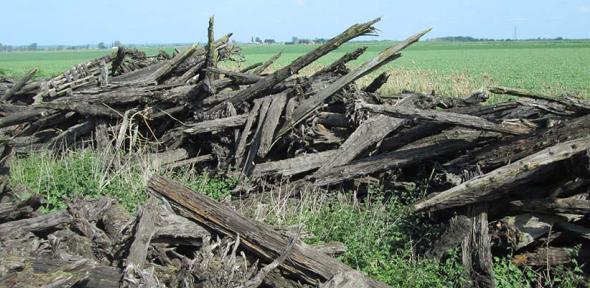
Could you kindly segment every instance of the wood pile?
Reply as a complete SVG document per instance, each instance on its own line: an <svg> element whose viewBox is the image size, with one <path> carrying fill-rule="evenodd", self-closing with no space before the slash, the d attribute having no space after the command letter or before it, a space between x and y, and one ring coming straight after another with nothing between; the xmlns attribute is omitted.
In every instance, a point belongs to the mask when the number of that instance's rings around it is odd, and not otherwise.
<svg viewBox="0 0 590 288"><path fill-rule="evenodd" d="M514 252L513 262L519 265L544 266L569 263L576 257L573 247L579 245L586 250L590 236L589 210L590 166L590 101L571 95L552 96L504 87L490 87L461 98L409 92L398 95L381 95L378 90L390 77L384 72L363 88L353 82L401 56L401 51L419 40L428 30L416 34L388 48L354 69L345 65L363 54L366 47L351 52L310 76L297 75L302 69L352 39L375 32L374 25L379 19L355 25L287 65L272 72L265 72L281 54L236 72L219 68L217 62L238 57L239 48L229 44L229 34L215 41L211 18L207 47L194 46L171 57L164 52L154 58L121 48L114 54L75 67L52 79L32 81L33 71L20 80L3 80L0 84L0 127L6 142L18 152L46 147L58 150L75 145L91 145L119 150L123 147L148 147L157 164L169 168L189 165L206 166L220 174L240 177L243 184L235 193L255 193L260 183L306 182L324 188L366 187L372 185L424 187L429 194L411 207L417 213L429 213L438 221L448 223L447 230L425 255L440 260L452 247L462 246L464 264L475 287L493 287L492 253ZM150 191L166 199L184 216L226 236L240 235L240 245L266 262L281 258L281 251L291 251L277 266L306 283L333 279L337 273L348 269L284 235L279 235L179 186L157 177L150 182ZM148 277L141 269L144 260L133 260L135 264L127 271L129 279ZM493 104L485 103L491 94L513 95L513 101ZM142 221L153 221L139 215L136 234L142 229ZM76 219L69 211L58 219ZM369 287L382 287L367 280ZM195 264L180 261L188 268ZM93 214L86 222L98 219Z"/></svg>
<svg viewBox="0 0 590 288"><path fill-rule="evenodd" d="M37 196L24 200L15 200L17 191L8 185L9 162L5 156L10 155L10 146L2 144L2 166L0 200L0 287L228 287L243 288L266 287L390 287L367 277L328 255L337 252L330 245L309 246L298 239L301 231L283 232L265 224L250 220L230 208L186 187L156 175L149 182L148 192L151 197L133 216L113 199L105 198L84 201L79 199L72 200L66 210L44 214L36 210L43 205L43 199Z"/></svg>

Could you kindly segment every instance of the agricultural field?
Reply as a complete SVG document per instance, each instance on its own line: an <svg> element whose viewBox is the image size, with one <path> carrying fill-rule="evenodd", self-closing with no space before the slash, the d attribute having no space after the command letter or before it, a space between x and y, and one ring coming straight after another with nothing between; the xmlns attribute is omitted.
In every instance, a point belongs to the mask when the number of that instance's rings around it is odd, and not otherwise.
<svg viewBox="0 0 590 288"><path fill-rule="evenodd" d="M381 68L379 72L388 70L392 75L388 83L382 88L381 93L390 95L405 90L428 92L456 96L464 96L472 91L488 85L499 85L529 89L533 91L557 94L568 92L588 97L590 93L590 41L557 41L553 42L514 41L510 42L420 42L403 52L403 57ZM39 75L46 76L57 74L81 61L92 59L111 52L110 50L83 50L79 51L59 51L13 52L0 54L0 71L8 75L21 75L36 65L41 69ZM315 47L314 45L258 45L246 44L241 46L246 61L241 63L225 63L229 67L244 66L265 60L282 50L282 55L273 68L283 66ZM306 68L302 73L310 73L331 62L344 54L361 46L368 46L368 51L350 65L358 65L394 43L387 41L379 42L357 42L346 44L339 49L325 56L311 66ZM158 48L145 48L148 54L156 53ZM361 86L374 74L359 80ZM172 51L172 47L164 47L168 51Z"/></svg>

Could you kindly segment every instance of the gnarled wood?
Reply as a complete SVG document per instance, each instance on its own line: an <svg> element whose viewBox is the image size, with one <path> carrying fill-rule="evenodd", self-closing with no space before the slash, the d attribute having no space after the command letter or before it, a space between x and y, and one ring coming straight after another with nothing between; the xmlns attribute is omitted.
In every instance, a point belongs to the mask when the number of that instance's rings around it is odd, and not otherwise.
<svg viewBox="0 0 590 288"><path fill-rule="evenodd" d="M193 191L179 184L161 177L155 176L150 179L148 186L149 191L155 195L159 195L171 201L177 209L184 211L190 218L218 232L231 237L239 234L242 245L251 252L257 255L266 261L271 261L280 256L289 243L289 237L276 232L265 224L254 222L201 194ZM352 271L351 268L299 241L295 241L287 260L278 267L287 272L292 273L307 283L313 284L319 281L325 281L342 271ZM360 276L365 278L370 287L389 287L385 284Z"/></svg>
<svg viewBox="0 0 590 288"><path fill-rule="evenodd" d="M568 158L574 155L585 151L590 148L590 137L584 137L555 145L545 149L511 164L504 166L486 174L461 184L448 190L442 192L429 199L423 200L414 204L414 209L417 211L445 209L480 202L480 201L497 199L504 195L508 191L497 191L503 186L518 181L526 181L526 177L530 175L540 168Z"/></svg>

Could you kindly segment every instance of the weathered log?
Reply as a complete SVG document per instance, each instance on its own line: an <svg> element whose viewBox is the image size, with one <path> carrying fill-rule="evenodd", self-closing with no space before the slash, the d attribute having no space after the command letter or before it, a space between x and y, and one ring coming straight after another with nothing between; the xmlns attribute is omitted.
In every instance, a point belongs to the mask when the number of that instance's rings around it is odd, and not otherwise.
<svg viewBox="0 0 590 288"><path fill-rule="evenodd" d="M514 96L525 97L535 99L539 99L551 102L556 102L566 106L571 109L588 111L590 108L590 102L584 99L571 96L556 96L548 95L540 93L535 93L523 89L519 89L504 87L489 87L487 90L495 94L505 94Z"/></svg>
<svg viewBox="0 0 590 288"><path fill-rule="evenodd" d="M317 116L317 123L327 126L332 127L349 127L350 123L349 118L345 115L340 113L326 112L320 112Z"/></svg>
<svg viewBox="0 0 590 288"><path fill-rule="evenodd" d="M73 144L74 144L76 139L82 136L89 134L95 126L95 121L86 121L72 126L58 135L47 143L47 146L52 148L61 149Z"/></svg>
<svg viewBox="0 0 590 288"><path fill-rule="evenodd" d="M118 268L102 265L90 259L74 256L61 257L44 255L21 257L21 267L10 273L4 277L0 278L0 286L5 287L15 287L16 282L18 287L41 287L46 288L69 287L106 288L118 288L121 274ZM18 256L16 255L8 258L14 258Z"/></svg>
<svg viewBox="0 0 590 288"><path fill-rule="evenodd" d="M406 120L383 115L376 115L362 123L346 140L340 147L338 153L333 156L333 158L326 162L314 175L315 178L321 178L334 167L341 166L348 164L369 147L382 140L384 137L400 127ZM416 107L416 103L422 97L413 95L400 100L397 105L401 107Z"/></svg>
<svg viewBox="0 0 590 288"><path fill-rule="evenodd" d="M53 213L31 218L8 222L0 224L0 235L7 235L11 231L16 230L20 230L24 232L38 232L50 229L53 229L68 223L72 220L70 216L67 212L57 212Z"/></svg>
<svg viewBox="0 0 590 288"><path fill-rule="evenodd" d="M366 92L370 93L374 93L384 85L388 80L390 76L391 75L387 72L383 72L377 77L368 85L363 90Z"/></svg>
<svg viewBox="0 0 590 288"><path fill-rule="evenodd" d="M255 101L253 106L248 115L248 118L244 127L242 131L236 148L234 157L236 166L239 167L244 167L242 166L244 159L244 154L246 150L247 146L247 142L250 132L255 121L258 115L262 103L259 101Z"/></svg>
<svg viewBox="0 0 590 288"><path fill-rule="evenodd" d="M240 115L223 118L216 119L212 120L204 121L192 124L187 124L180 130L184 133L193 135L210 132L223 130L229 128L238 127L243 125L247 121L248 115L244 114Z"/></svg>
<svg viewBox="0 0 590 288"><path fill-rule="evenodd" d="M55 110L62 111L73 111L82 115L89 116L102 117L117 118L123 116L115 110L111 108L109 108L102 104L77 103L57 102L46 102L44 103L36 104L32 107L38 107Z"/></svg>
<svg viewBox="0 0 590 288"><path fill-rule="evenodd" d="M193 220L229 237L235 237L236 233L240 235L241 242L244 247L265 261L270 261L278 257L289 242L289 237L276 232L265 224L254 222L201 194L195 192L179 184L158 176L154 176L149 180L148 188L151 193L164 197L173 203L176 208L181 210ZM297 240L285 262L279 266L282 270L292 273L305 282L312 284L330 279L342 271L353 271L339 261L324 254ZM364 277L360 274L369 283L369 287L389 287L384 284Z"/></svg>
<svg viewBox="0 0 590 288"><path fill-rule="evenodd" d="M38 70L39 69L35 67L26 74L20 79L0 97L0 101L5 101L9 100L23 88L27 82L29 82L34 75L35 75Z"/></svg>
<svg viewBox="0 0 590 288"><path fill-rule="evenodd" d="M347 247L343 243L337 242L328 242L330 243L325 243L313 245L314 248L321 252L331 256L333 257L344 253L347 251Z"/></svg>
<svg viewBox="0 0 590 288"><path fill-rule="evenodd" d="M50 113L46 110L40 109L30 109L20 112L11 114L5 117L0 118L0 128L2 128L22 123L35 120L41 117L46 116Z"/></svg>
<svg viewBox="0 0 590 288"><path fill-rule="evenodd" d="M287 99L287 90L277 95L271 95L272 101L269 107L262 127L260 141L260 146L257 153L258 157L263 158L268 154L272 146L274 134L279 124L279 120L286 105Z"/></svg>
<svg viewBox="0 0 590 288"><path fill-rule="evenodd" d="M573 258L571 249L564 248L560 247L540 247L535 250L531 252L527 252L513 256L511 262L516 265L521 266L541 266L548 267L558 265L562 265L567 264L571 262Z"/></svg>
<svg viewBox="0 0 590 288"><path fill-rule="evenodd" d="M317 72L312 76L312 78L325 73L332 72L333 72L338 69L342 66L351 61L355 60L365 52L368 47L367 46L363 46L358 48L354 51L347 53L340 58L329 65L323 68Z"/></svg>
<svg viewBox="0 0 590 288"><path fill-rule="evenodd" d="M150 242L156 231L158 218L159 215L156 214L156 199L151 199L142 208L140 214L133 241L129 249L129 256L127 257L126 264L124 271L123 282L128 287L154 287L148 285L158 283L153 274L143 272Z"/></svg>
<svg viewBox="0 0 590 288"><path fill-rule="evenodd" d="M484 172L494 168L517 161L540 150L562 142L577 138L587 136L590 132L590 115L586 115L567 121L561 121L553 126L548 128L539 130L530 135L508 138L467 153L463 156L449 162L447 166L456 166L462 167L478 165Z"/></svg>
<svg viewBox="0 0 590 288"><path fill-rule="evenodd" d="M514 207L513 209L522 211L549 214L559 213L572 214L578 214L585 215L590 213L590 201L578 199L575 197L568 198L544 199L538 199L516 200L509 203Z"/></svg>
<svg viewBox="0 0 590 288"><path fill-rule="evenodd" d="M458 215L453 217L449 221L448 227L444 232L429 249L425 254L426 257L435 259L440 260L449 250L454 248L458 246L465 238L471 231L472 227L472 219L464 215Z"/></svg>
<svg viewBox="0 0 590 288"><path fill-rule="evenodd" d="M488 231L488 224L487 209L485 204L480 204L470 208L468 213L471 219L471 230L464 239L462 246L462 260L465 270L471 279L471 285L474 287L496 287L494 276L490 238Z"/></svg>
<svg viewBox="0 0 590 288"><path fill-rule="evenodd" d="M256 101L260 101L260 109L258 117L257 127L252 138L249 148L248 152L244 161L242 170L241 177L250 177L255 166L254 161L260 147L263 126L267 115L268 109L273 99L269 97L264 98L255 100Z"/></svg>
<svg viewBox="0 0 590 288"><path fill-rule="evenodd" d="M29 199L23 200L16 203L0 203L0 223L12 221L33 216L32 212L39 208L42 203L42 198L38 196L34 196Z"/></svg>
<svg viewBox="0 0 590 288"><path fill-rule="evenodd" d="M480 202L480 201L498 199L510 191L498 191L498 189L511 183L526 181L528 177L540 168L571 157L576 154L583 152L590 148L590 137L584 137L558 144L538 152L511 164L504 166L486 174L461 184L448 190L442 192L429 199L418 201L414 206L415 211L434 210L438 210Z"/></svg>
<svg viewBox="0 0 590 288"><path fill-rule="evenodd" d="M534 244L537 240L546 235L552 230L555 220L548 216L537 214L526 213L513 216L507 216L499 220L495 226L495 229L499 231L495 233L495 237L505 238L506 244L515 251L518 251L529 246Z"/></svg>
<svg viewBox="0 0 590 288"><path fill-rule="evenodd" d="M253 69L252 73L257 75L261 74L271 65L282 55L282 51L281 51L276 54L272 56L266 61L262 63L263 64Z"/></svg>
<svg viewBox="0 0 590 288"><path fill-rule="evenodd" d="M374 112L401 118L418 119L440 123L449 124L470 128L517 135L530 133L532 129L529 127L521 125L507 125L510 123L505 123L499 124L491 122L480 117L457 113L432 110L410 109L388 105L380 105L370 104L359 101L357 106L361 109L365 109Z"/></svg>
<svg viewBox="0 0 590 288"><path fill-rule="evenodd" d="M162 166L166 169L171 169L184 166L193 165L214 160L214 159L213 155L207 154L208 155L203 155L171 163Z"/></svg>
<svg viewBox="0 0 590 288"><path fill-rule="evenodd" d="M234 80L230 83L233 83L241 85L256 83L256 82L261 80L263 78L260 76L249 73L245 73L226 70L220 68L214 67L210 67L205 69L207 71L218 74L222 74ZM220 86L219 84L216 86ZM220 81L222 80L217 80Z"/></svg>
<svg viewBox="0 0 590 288"><path fill-rule="evenodd" d="M327 99L344 87L389 62L401 57L400 51L401 51L417 41L424 35L430 31L430 29L428 29L412 36L398 44L388 48L372 59L368 61L342 77L333 82L326 88L321 90L317 93L301 102L294 112L293 116L283 127L279 133L279 137L283 135L302 121L312 112Z"/></svg>
<svg viewBox="0 0 590 288"><path fill-rule="evenodd" d="M313 170L318 168L336 154L338 150L329 150L324 152L305 154L293 158L270 162L260 163L256 165L251 176L260 177L258 176L272 175L291 176Z"/></svg>
<svg viewBox="0 0 590 288"><path fill-rule="evenodd" d="M251 70L255 69L255 68L260 66L263 65L263 62L258 62L253 64L252 64L246 67L245 67L238 72L243 73L245 73Z"/></svg>
<svg viewBox="0 0 590 288"><path fill-rule="evenodd" d="M205 61L205 67L207 68L216 67L217 57L217 51L215 46L214 27L214 16L210 16L209 20L208 31L208 38L207 51ZM206 73L202 74L204 76L201 80L206 77L209 81L214 80L217 78L215 74L211 72Z"/></svg>
<svg viewBox="0 0 590 288"><path fill-rule="evenodd" d="M484 132L474 131L465 131L462 133L458 134L456 139L439 139L425 145L410 148L377 155L364 158L354 161L347 165L336 167L327 172L320 178L315 180L314 185L319 186L329 185L338 183L360 176L398 167L403 167L409 165L448 153L455 152L472 147L487 137L488 137Z"/></svg>

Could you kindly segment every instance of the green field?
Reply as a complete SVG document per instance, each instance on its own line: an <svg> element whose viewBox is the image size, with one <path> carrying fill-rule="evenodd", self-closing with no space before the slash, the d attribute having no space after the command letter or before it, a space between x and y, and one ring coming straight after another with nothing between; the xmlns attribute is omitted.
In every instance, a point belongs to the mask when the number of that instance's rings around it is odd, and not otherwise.
<svg viewBox="0 0 590 288"><path fill-rule="evenodd" d="M525 42L421 42L411 47L403 53L403 57L384 67L380 71L389 70L392 74L389 83L380 91L385 94L395 93L405 89L426 92L436 91L438 93L450 95L464 95L476 89L489 85L502 85L530 89L535 91L553 93L571 92L590 97L590 41L570 41L540 42L523 41ZM94 58L112 52L108 50L83 50L75 51L9 52L0 54L0 70L9 75L20 75L36 65L40 68L40 75L46 76L56 74L82 61ZM313 45L256 45L247 44L241 46L246 61L238 65L243 66L268 59L272 54L283 51L283 55L276 63L275 68L286 64L316 46ZM347 52L364 45L369 47L366 53L350 65L358 65L394 43L387 41L379 42L356 42L347 44L322 58L302 72L307 73L333 61ZM149 47L145 52L154 53L159 49ZM361 85L367 82L366 78L359 80Z"/></svg>

